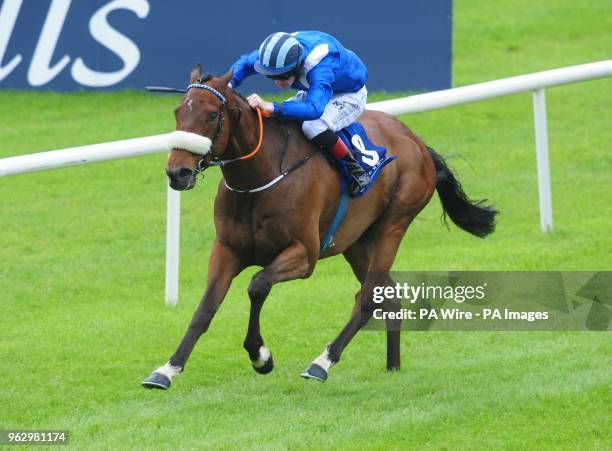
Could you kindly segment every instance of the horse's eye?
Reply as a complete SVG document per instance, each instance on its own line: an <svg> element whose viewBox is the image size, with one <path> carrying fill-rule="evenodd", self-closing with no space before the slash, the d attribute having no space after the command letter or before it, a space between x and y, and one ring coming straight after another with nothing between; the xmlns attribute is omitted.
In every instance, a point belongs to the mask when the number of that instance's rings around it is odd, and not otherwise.
<svg viewBox="0 0 612 451"><path fill-rule="evenodd" d="M209 116L210 120L214 120L217 116L217 112L211 112Z"/></svg>

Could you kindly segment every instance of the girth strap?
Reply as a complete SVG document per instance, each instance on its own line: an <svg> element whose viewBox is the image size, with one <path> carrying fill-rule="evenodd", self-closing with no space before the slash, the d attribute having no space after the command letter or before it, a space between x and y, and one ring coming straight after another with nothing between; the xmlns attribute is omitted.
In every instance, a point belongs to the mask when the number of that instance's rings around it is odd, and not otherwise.
<svg viewBox="0 0 612 451"><path fill-rule="evenodd" d="M336 233L342 224L347 212L348 206L350 199L348 189L345 188L341 195L341 197L335 215L324 239L321 244L320 249L320 256L324 256L328 249L333 246L333 240Z"/></svg>

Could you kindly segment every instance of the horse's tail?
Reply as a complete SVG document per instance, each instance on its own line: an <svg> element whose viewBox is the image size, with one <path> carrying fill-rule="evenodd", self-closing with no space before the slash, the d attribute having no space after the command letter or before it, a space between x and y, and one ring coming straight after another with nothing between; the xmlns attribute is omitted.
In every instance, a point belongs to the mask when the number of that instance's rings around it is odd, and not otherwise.
<svg viewBox="0 0 612 451"><path fill-rule="evenodd" d="M492 206L484 205L486 199L478 201L473 201L468 198L461 185L451 170L447 165L444 159L431 148L427 147L432 157L436 171L436 188L442 203L445 223L447 214L455 224L462 229L476 236L483 238L491 233L495 230L495 217L499 212Z"/></svg>

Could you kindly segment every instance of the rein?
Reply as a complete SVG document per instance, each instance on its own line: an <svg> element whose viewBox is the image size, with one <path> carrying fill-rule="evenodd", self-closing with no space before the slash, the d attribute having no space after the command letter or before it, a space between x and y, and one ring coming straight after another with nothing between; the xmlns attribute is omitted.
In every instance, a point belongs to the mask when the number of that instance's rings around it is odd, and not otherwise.
<svg viewBox="0 0 612 451"><path fill-rule="evenodd" d="M224 180L225 187L231 191L242 194L256 193L267 189L279 182L289 174L303 165L312 157L312 154L308 155L275 178L269 182L259 187L246 190L242 190L232 187ZM256 108L258 114L260 135L259 133L259 141L254 151L244 156L230 160L219 160L209 164L200 171L203 171L208 166L224 166L235 161L246 160L254 156L260 149L263 139L263 127L262 112L260 108ZM289 132L288 131L283 152L283 158L288 145ZM281 160L281 167L282 165L282 158Z"/></svg>
<svg viewBox="0 0 612 451"><path fill-rule="evenodd" d="M246 155L236 158L228 160L224 160L216 159L212 163L208 163L208 166L224 166L233 162L250 159L255 156L260 149L263 141L263 126L262 113L261 109L257 106L256 111L258 116L259 130L259 136L258 143L256 147L253 151Z"/></svg>

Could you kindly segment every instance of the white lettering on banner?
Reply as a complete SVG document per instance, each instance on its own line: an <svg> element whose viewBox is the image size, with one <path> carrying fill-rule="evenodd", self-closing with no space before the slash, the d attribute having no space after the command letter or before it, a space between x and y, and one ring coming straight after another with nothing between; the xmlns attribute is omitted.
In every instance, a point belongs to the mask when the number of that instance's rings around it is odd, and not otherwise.
<svg viewBox="0 0 612 451"><path fill-rule="evenodd" d="M52 2L34 53L28 72L28 82L33 86L41 86L46 84L58 75L70 61L69 55L64 55L61 60L52 67L49 66L68 12L72 0L54 0Z"/></svg>
<svg viewBox="0 0 612 451"><path fill-rule="evenodd" d="M129 9L142 19L148 15L150 8L147 0L114 0L98 10L92 17L89 24L90 33L96 40L119 56L123 60L124 67L120 71L104 73L91 70L83 62L82 58L78 58L72 67L71 75L78 83L92 87L104 87L113 85L119 82L129 75L137 66L140 60L140 52L138 47L129 39L111 27L107 21L108 14L117 9Z"/></svg>
<svg viewBox="0 0 612 451"><path fill-rule="evenodd" d="M18 15L22 4L22 0L5 0L2 4L0 11L0 81L10 74L21 61L23 56L17 54L6 66L2 66L2 62Z"/></svg>
<svg viewBox="0 0 612 451"><path fill-rule="evenodd" d="M149 14L150 6L147 0L113 0L96 11L89 21L89 31L94 39L114 53L122 60L123 68L113 72L103 72L95 71L87 67L81 57L77 58L72 65L71 74L74 80L83 85L93 87L102 87L111 86L125 79L137 66L140 61L140 51L136 44L111 26L106 19L113 10L127 9L133 12L142 20ZM51 67L51 62L69 10L72 0L52 0L27 73L27 82L33 86L41 86L51 82L71 61L70 55L63 55L59 61ZM23 60L22 54L15 55L7 65L2 63L24 0L3 0L0 9L0 81L6 78Z"/></svg>
<svg viewBox="0 0 612 451"><path fill-rule="evenodd" d="M362 161L372 167L376 165L379 161L379 154L374 150L367 150L360 135L355 134L351 139L352 143L362 154Z"/></svg>

